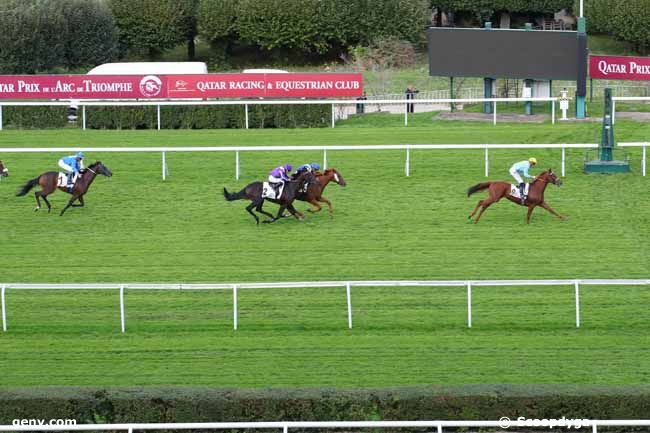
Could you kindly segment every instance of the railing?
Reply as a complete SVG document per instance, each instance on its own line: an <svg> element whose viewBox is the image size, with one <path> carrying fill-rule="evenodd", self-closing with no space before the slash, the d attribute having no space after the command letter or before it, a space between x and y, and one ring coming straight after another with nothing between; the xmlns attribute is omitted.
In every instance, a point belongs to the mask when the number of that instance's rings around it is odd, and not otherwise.
<svg viewBox="0 0 650 433"><path fill-rule="evenodd" d="M7 332L6 295L7 290L119 290L120 306L120 325L122 334L126 331L126 322L124 294L126 290L231 290L233 297L233 329L238 330L238 290L245 289L302 288L346 288L348 328L352 329L352 302L351 295L352 287L464 287L467 291L467 327L472 328L472 287L487 286L571 286L574 290L576 327L580 327L580 286L591 285L650 285L650 279L575 279L571 280L434 280L358 281L279 282L263 283L171 284L126 284L122 283L104 284L0 284L0 297L2 313L2 325L3 331Z"/></svg>
<svg viewBox="0 0 650 433"><path fill-rule="evenodd" d="M169 173L166 157L166 152L235 152L235 178L239 180L241 166L239 152L268 151L323 151L323 169L328 167L328 151L356 151L379 150L405 150L406 154L404 171L406 176L410 176L411 170L411 150L456 150L467 149L484 150L485 177L489 176L489 149L561 149L561 175L565 177L566 163L566 148L588 149L597 148L599 144L589 143L568 144L564 143L550 143L548 144L410 144L388 145L336 145L314 146L285 146L199 147L126 147L92 148L68 148L64 147L50 148L0 148L0 153L56 153L84 151L89 152L161 152L162 158L162 179L165 180Z"/></svg>
<svg viewBox="0 0 650 433"><path fill-rule="evenodd" d="M641 147L642 149L641 163L642 169L642 176L646 177L646 147L650 146L650 142L621 142L616 144L617 146L624 147Z"/></svg>
<svg viewBox="0 0 650 433"><path fill-rule="evenodd" d="M207 106L224 105L243 105L245 113L245 128L249 129L249 105L332 105L331 128L335 128L335 106L340 105L375 104L399 104L404 106L404 125L408 126L408 104L455 104L489 102L493 103L493 125L497 124L497 102L552 102L551 115L552 123L555 124L555 103L559 98L552 98L472 98L450 99L370 100L357 100L353 99L343 100L192 100L158 101L149 100L143 101L81 101L76 104L82 108L82 129L86 130L86 107L99 106L157 106L157 129L161 130L161 106L198 106L203 105ZM3 127L2 110L3 106L70 106L70 101L21 101L17 102L1 101L0 106L0 131Z"/></svg>
<svg viewBox="0 0 650 433"><path fill-rule="evenodd" d="M616 118L616 102L618 101L641 102L650 102L650 97L612 97L612 124L615 124Z"/></svg>
<svg viewBox="0 0 650 433"><path fill-rule="evenodd" d="M578 430L588 428L594 433L598 433L598 427L634 427L650 426L650 420L606 420L568 419L564 417L556 419L520 419L510 420L505 417L497 421L469 421L465 420L455 421L440 420L418 421L337 421L331 422L315 421L237 422L212 422L194 423L98 424L60 425L0 425L0 432L39 431L123 431L129 433L152 430L160 431L167 430L217 430L274 429L286 433L291 429L338 429L413 428L436 429L437 433L442 433L444 428L493 428L501 430L509 428L542 429L546 431L554 431L549 429L566 427L569 422L568 429Z"/></svg>

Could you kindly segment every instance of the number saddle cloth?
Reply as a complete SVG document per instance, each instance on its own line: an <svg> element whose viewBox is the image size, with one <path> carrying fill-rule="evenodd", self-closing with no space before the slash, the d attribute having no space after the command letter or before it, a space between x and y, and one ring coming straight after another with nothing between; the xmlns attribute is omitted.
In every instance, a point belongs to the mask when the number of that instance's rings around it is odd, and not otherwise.
<svg viewBox="0 0 650 433"><path fill-rule="evenodd" d="M520 190L518 185L512 184L511 183L511 188L510 195L516 198L521 198ZM524 190L524 194L526 198L528 196L530 184L529 183L525 183Z"/></svg>

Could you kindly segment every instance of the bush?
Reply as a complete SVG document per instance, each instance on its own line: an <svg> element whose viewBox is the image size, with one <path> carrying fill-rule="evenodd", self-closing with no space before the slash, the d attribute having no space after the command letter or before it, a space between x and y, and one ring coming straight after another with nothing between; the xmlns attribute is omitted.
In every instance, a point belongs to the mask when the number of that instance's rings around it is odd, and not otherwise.
<svg viewBox="0 0 650 433"><path fill-rule="evenodd" d="M646 54L650 48L650 27L647 26L650 21L650 0L627 0L623 2L615 2L612 9L611 26L609 30L618 39L631 43L637 51Z"/></svg>
<svg viewBox="0 0 650 433"><path fill-rule="evenodd" d="M245 128L245 114L243 105L227 105L223 106L161 106L161 129L208 129ZM288 105L282 106L256 105L249 107L249 128L297 128L330 126L331 118L331 110L329 105ZM157 111L155 106L131 107L100 107L86 107L86 124L88 129L157 129ZM60 128L67 125L67 107L3 107L4 126L8 128L40 129L47 128ZM81 126L81 111L77 122Z"/></svg>

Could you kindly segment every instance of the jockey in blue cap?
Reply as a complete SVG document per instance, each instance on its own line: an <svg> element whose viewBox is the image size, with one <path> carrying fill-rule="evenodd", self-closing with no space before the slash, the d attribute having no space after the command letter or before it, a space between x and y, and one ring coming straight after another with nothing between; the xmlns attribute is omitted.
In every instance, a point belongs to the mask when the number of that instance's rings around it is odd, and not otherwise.
<svg viewBox="0 0 650 433"><path fill-rule="evenodd" d="M304 171L311 172L315 172L321 169L321 167L317 162L313 162L309 164L304 164L297 168L296 173L297 174L299 174Z"/></svg>
<svg viewBox="0 0 650 433"><path fill-rule="evenodd" d="M79 151L74 155L64 157L59 160L58 165L68 173L68 188L71 188L73 186L75 179L75 174L77 177L82 173L80 173L84 168L83 162L84 156L83 152Z"/></svg>

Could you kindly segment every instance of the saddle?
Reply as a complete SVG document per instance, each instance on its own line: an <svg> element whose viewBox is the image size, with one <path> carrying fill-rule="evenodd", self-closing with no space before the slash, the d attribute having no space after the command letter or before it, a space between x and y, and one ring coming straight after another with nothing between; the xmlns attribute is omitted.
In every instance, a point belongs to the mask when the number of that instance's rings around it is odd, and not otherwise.
<svg viewBox="0 0 650 433"><path fill-rule="evenodd" d="M278 199L281 197L285 184L286 183L277 183L263 182L262 198L274 199Z"/></svg>
<svg viewBox="0 0 650 433"><path fill-rule="evenodd" d="M519 186L514 184L511 184L511 188L510 195L516 198L522 199L520 192ZM528 196L530 185L529 183L525 183L524 190L524 199Z"/></svg>
<svg viewBox="0 0 650 433"><path fill-rule="evenodd" d="M60 187L67 188L69 193L81 176L81 174L75 174L73 177L72 181L72 185L68 185L68 174L66 173L60 172L58 173L57 182L57 187Z"/></svg>

